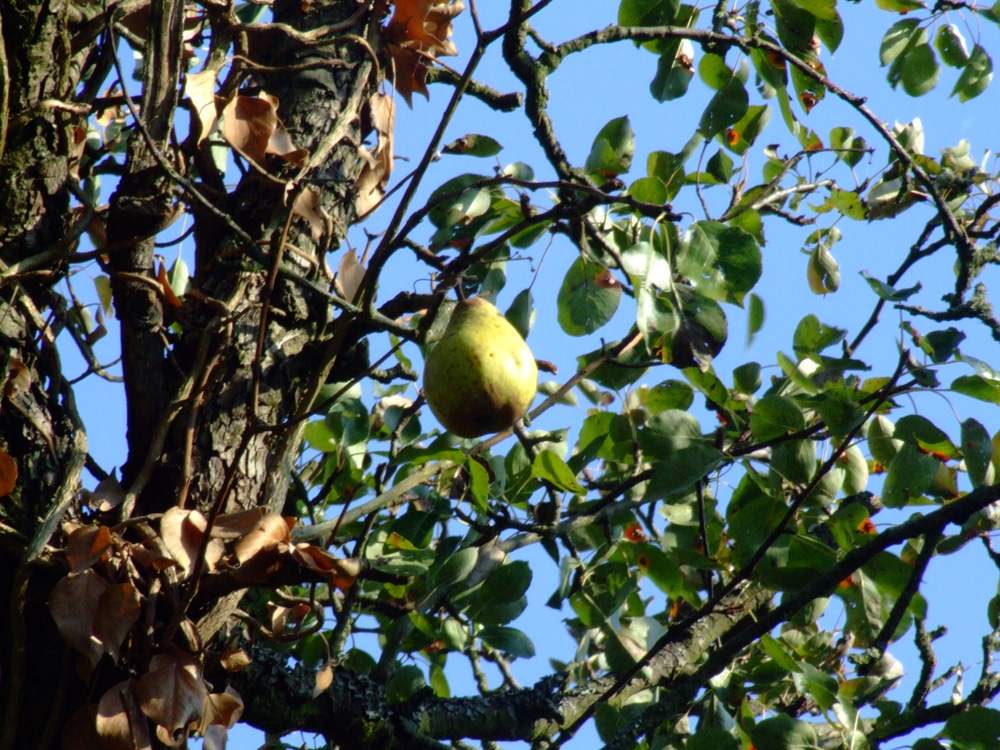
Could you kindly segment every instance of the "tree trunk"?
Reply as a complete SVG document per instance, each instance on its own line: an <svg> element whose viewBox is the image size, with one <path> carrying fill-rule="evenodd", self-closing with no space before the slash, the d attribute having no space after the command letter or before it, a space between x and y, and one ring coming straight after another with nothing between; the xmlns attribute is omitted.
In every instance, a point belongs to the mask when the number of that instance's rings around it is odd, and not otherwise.
<svg viewBox="0 0 1000 750"><path fill-rule="evenodd" d="M108 242L106 263L120 325L128 425L128 459L122 473L132 515L161 512L178 504L210 514L262 506L282 510L304 423L303 417L329 373L358 352L352 319L331 309L320 274L326 251L339 245L353 218L353 186L360 168L356 147L364 136L362 110L381 75L365 40L377 32L378 17L345 0L274 4L274 20L301 31L329 25L336 43L313 45L294 33L275 32L262 46L255 30L227 31L233 20L208 5L208 19L220 39L236 33L257 64L294 69L243 82L248 95L262 92L279 98L278 114L297 147L310 154L304 169L271 157L246 173L232 194L221 194L218 174L192 180L191 164L206 165L207 144L184 143L190 163L177 171L170 139L179 88L183 2L152 0L148 16L140 129L130 132L125 171L106 216ZM65 309L48 318L56 296L48 291L67 269L53 261L59 253L73 253L93 214L85 208L73 222L70 197L79 190L73 164L92 100L100 93L112 61L101 5L14 1L0 6L4 45L0 50L0 271L17 279L0 281L0 356L10 373L0 408L0 448L17 462L17 493L1 501L0 596L11 605L0 627L0 704L4 705L1 748L59 747L61 729L77 708L123 678L106 656L87 681L77 677L76 658L63 643L46 606L51 587L68 569L45 548L80 488L86 444L53 340L68 319ZM191 290L183 309L172 309L156 286L155 235L170 221L178 195L195 213L196 258ZM239 592L218 602L191 605L202 640L212 637L239 601ZM306 189L314 191L326 217L325 228L315 234L301 214L290 215L291 199ZM175 317L184 323L179 336L167 328Z"/></svg>

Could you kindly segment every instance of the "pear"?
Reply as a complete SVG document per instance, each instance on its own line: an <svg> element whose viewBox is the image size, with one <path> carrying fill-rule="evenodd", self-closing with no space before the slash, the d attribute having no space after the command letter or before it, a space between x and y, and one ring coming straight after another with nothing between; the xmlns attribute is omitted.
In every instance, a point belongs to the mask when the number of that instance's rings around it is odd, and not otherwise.
<svg viewBox="0 0 1000 750"><path fill-rule="evenodd" d="M530 350L519 333L492 304L481 298L469 298L456 305L444 334L426 358L423 382L423 394L434 415L443 426L460 437L471 438L503 430L513 425L528 409L536 395L537 383L537 366Z"/></svg>

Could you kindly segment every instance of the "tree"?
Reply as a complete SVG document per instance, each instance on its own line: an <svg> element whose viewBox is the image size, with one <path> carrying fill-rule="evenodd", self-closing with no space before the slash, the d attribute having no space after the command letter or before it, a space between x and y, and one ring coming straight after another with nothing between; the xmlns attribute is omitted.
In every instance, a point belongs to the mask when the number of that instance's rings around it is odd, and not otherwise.
<svg viewBox="0 0 1000 750"><path fill-rule="evenodd" d="M194 735L219 748L236 720L280 736L306 730L341 748L434 747L519 740L558 748L590 721L610 748L873 747L909 736L920 749L994 747L1000 739L1000 677L991 664L1000 631L999 597L989 601L981 671L970 691L934 692L961 670L937 670L924 575L941 556L986 547L998 523L997 438L971 414L976 401L1000 405L1000 373L959 349L976 330L1000 336L983 275L997 262L997 175L962 142L934 157L923 153L920 121L889 128L852 89L828 76L823 59L849 41L835 0L776 0L702 8L661 0L621 0L617 24L572 38L544 39L532 25L550 13L573 13L573 2L512 0L506 9L428 0L125 1L119 4L13 0L0 6L0 334L6 365L0 417L0 596L11 605L0 626L1 749L182 747ZM551 241L566 272L558 293L558 327L580 341L577 372L547 385L526 421L485 439L460 440L438 428L415 390L415 356L439 338L457 297L499 298L509 264ZM892 225L894 273L866 278L873 294L867 320L849 332L809 314L788 328L794 355L778 354L769 385L756 361L716 371L733 316L745 315L751 339L763 326L766 289L759 288L768 237L795 235L807 254L807 286L818 296L837 293L841 272L831 250L851 221L865 234ZM657 65L649 91L658 102L705 99L681 125L687 135L637 169L635 135L627 116L606 122L582 165L569 156L548 112L548 80L566 60L610 44L640 46ZM917 97L936 89L943 65L956 69L953 96L963 103L985 92L993 72L984 37L1000 9L949 0L878 0L887 83ZM469 99L526 117L547 162L545 180L520 161L432 183L437 156L495 157L501 144L477 132L444 144L448 122ZM518 686L510 664L537 650L517 625L531 580L545 569L577 655L529 688ZM95 377L121 383L127 407L127 458L119 476L91 458L75 395ZM449 99L438 127L408 176L394 172L395 101L429 93ZM965 414L954 436L908 406L920 394L946 394ZM859 352L890 308L903 315L894 364ZM156 251L182 216L195 242L194 258L169 265ZM911 693L900 695L901 665L888 649L914 636L921 664ZM519 84L509 93L476 79L478 63L496 50ZM526 337L536 316L530 285L508 301L506 317ZM451 698L447 665L465 660L477 675L479 694ZM854 122L819 135L807 117L836 99ZM112 309L120 330L120 371L95 353ZM378 299L393 261L427 288ZM475 29L460 74L437 60L455 53L453 22ZM922 281L955 267L940 304L919 305ZM631 328L616 342L582 338L604 333L621 307ZM793 152L760 139L776 108L784 137ZM589 403L582 421L550 408L578 395ZM87 361L86 377L73 379L60 362L74 350ZM537 429L541 415L558 415L563 429ZM488 661L504 679L492 690L482 668ZM360 255L345 241L365 231L368 245ZM971 52L961 29L979 29ZM99 182L113 182L106 206Z"/></svg>

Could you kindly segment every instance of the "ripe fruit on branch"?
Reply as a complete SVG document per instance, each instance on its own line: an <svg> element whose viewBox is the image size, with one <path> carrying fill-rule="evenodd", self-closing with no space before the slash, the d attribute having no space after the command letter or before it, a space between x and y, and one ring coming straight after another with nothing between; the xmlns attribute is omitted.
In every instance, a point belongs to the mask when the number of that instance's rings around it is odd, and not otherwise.
<svg viewBox="0 0 1000 750"><path fill-rule="evenodd" d="M460 437L471 438L503 430L513 425L528 409L535 396L537 387L537 366L530 350L518 332L490 302L480 298L471 298L460 302L456 305L444 334L426 358L423 382L423 393L434 415L446 428Z"/></svg>

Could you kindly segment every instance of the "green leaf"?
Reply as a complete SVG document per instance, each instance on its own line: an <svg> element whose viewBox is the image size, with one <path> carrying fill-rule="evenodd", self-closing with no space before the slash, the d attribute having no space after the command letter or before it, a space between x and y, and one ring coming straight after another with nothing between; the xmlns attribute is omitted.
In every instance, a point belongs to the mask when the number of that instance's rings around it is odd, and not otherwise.
<svg viewBox="0 0 1000 750"><path fill-rule="evenodd" d="M483 583L478 592L478 597L480 605L494 605L515 603L526 593L532 578L532 572L527 562L522 560L507 563L493 570Z"/></svg>
<svg viewBox="0 0 1000 750"><path fill-rule="evenodd" d="M439 586L445 586L465 579L474 567L478 559L478 548L467 547L458 551L446 560L436 575L435 584Z"/></svg>
<svg viewBox="0 0 1000 750"><path fill-rule="evenodd" d="M965 67L969 60L969 56L965 41L958 28L953 24L943 24L938 29L935 39L934 44L944 63L952 67L960 68Z"/></svg>
<svg viewBox="0 0 1000 750"><path fill-rule="evenodd" d="M843 190L834 187L830 194L830 200L836 209L842 214L848 218L855 220L862 220L866 218L866 208L860 197L856 192Z"/></svg>
<svg viewBox="0 0 1000 750"><path fill-rule="evenodd" d="M890 463L883 489L883 500L888 507L898 508L904 506L927 491L938 471L939 462L931 456L920 453L913 444L905 443Z"/></svg>
<svg viewBox="0 0 1000 750"><path fill-rule="evenodd" d="M684 164L687 158L682 154L674 154L662 151L652 151L647 158L647 176L658 178L664 185L667 192L667 200L672 200L685 183Z"/></svg>
<svg viewBox="0 0 1000 750"><path fill-rule="evenodd" d="M645 453L657 458L661 458L689 447L693 444L704 442L698 420L687 412L675 409L669 409L652 416L639 431L640 445Z"/></svg>
<svg viewBox="0 0 1000 750"><path fill-rule="evenodd" d="M749 98L744 86L737 78L733 78L715 93L702 115L698 129L706 138L710 138L733 125L741 119L747 111L749 106Z"/></svg>
<svg viewBox="0 0 1000 750"><path fill-rule="evenodd" d="M749 306L747 320L747 347L751 345L756 334L762 329L765 319L765 309L763 300L755 293L749 294Z"/></svg>
<svg viewBox="0 0 1000 750"><path fill-rule="evenodd" d="M975 705L969 707L966 711L953 715L946 721L941 733L943 737L952 740L952 746L958 750L987 750L1000 746L1000 712L995 709Z"/></svg>
<svg viewBox="0 0 1000 750"><path fill-rule="evenodd" d="M993 447L990 436L986 429L976 420L971 418L964 420L961 426L961 447L965 462L967 472L974 488L981 486L984 482L991 465L993 453Z"/></svg>
<svg viewBox="0 0 1000 750"><path fill-rule="evenodd" d="M868 449L874 459L884 466L888 466L892 460L903 446L903 441L895 437L896 426L889 418L879 415L872 418L868 425Z"/></svg>
<svg viewBox="0 0 1000 750"><path fill-rule="evenodd" d="M815 29L816 34L832 54L836 52L842 41L844 33L844 27L843 22L839 14L835 11L830 19L817 17Z"/></svg>
<svg viewBox="0 0 1000 750"><path fill-rule="evenodd" d="M386 701L391 704L403 702L413 696L427 684L423 674L419 667L412 665L405 665L399 667L389 678L386 684Z"/></svg>
<svg viewBox="0 0 1000 750"><path fill-rule="evenodd" d="M692 224L684 236L681 255L678 260L678 268L699 292L714 300L741 303L745 294L753 289L762 274L762 256L757 242L750 234L736 227L730 227L715 221L701 221Z"/></svg>
<svg viewBox="0 0 1000 750"><path fill-rule="evenodd" d="M101 274L94 278L94 286L100 302L101 308L105 315L110 315L113 310L113 299L110 278L106 275Z"/></svg>
<svg viewBox="0 0 1000 750"><path fill-rule="evenodd" d="M749 731L754 747L770 750L810 750L818 746L818 742L815 730L810 723L797 720L785 715L780 715L760 721Z"/></svg>
<svg viewBox="0 0 1000 750"><path fill-rule="evenodd" d="M852 167L856 166L864 156L863 150L868 146L862 137L855 136L855 132L852 128L836 127L830 130L829 140L831 149L838 150L837 158Z"/></svg>
<svg viewBox="0 0 1000 750"><path fill-rule="evenodd" d="M928 419L920 415L910 414L901 418L896 422L894 437L912 445L916 446L927 452L938 454L940 457L953 458L958 456L958 450L946 433L941 430Z"/></svg>
<svg viewBox="0 0 1000 750"><path fill-rule="evenodd" d="M900 21L892 25L883 36L879 53L881 65L885 66L896 60L908 47L922 40L926 40L926 33L920 27L920 21L914 17Z"/></svg>
<svg viewBox="0 0 1000 750"><path fill-rule="evenodd" d="M520 630L506 626L489 626L479 631L478 635L480 639L490 647L502 652L510 657L519 658L531 658L535 656L536 652L534 645L530 638Z"/></svg>
<svg viewBox="0 0 1000 750"><path fill-rule="evenodd" d="M866 270L862 270L860 274L880 298L887 301L898 302L907 300L908 298L922 289L920 281L915 286L905 289L899 290L871 276Z"/></svg>
<svg viewBox="0 0 1000 750"><path fill-rule="evenodd" d="M666 186L662 181L654 177L642 177L632 182L627 191L629 195L642 202L656 204L662 204L668 202L668 196Z"/></svg>
<svg viewBox="0 0 1000 750"><path fill-rule="evenodd" d="M187 265L182 257L178 256L168 272L168 281L173 292L179 298L184 296L188 289L190 281L190 273ZM109 312L103 302L102 298L102 307L105 307L105 312Z"/></svg>
<svg viewBox="0 0 1000 750"><path fill-rule="evenodd" d="M662 334L649 348L659 355L663 362L670 363L679 368L696 367L704 371L710 367L712 361L722 349L728 337L728 323L722 308L713 300L685 286L677 286L673 295L663 295L655 299L660 316ZM679 300L680 307L675 306Z"/></svg>
<svg viewBox="0 0 1000 750"><path fill-rule="evenodd" d="M532 476L550 483L559 489L583 496L587 492L576 480L573 472L553 449L544 449L537 454L532 464Z"/></svg>
<svg viewBox="0 0 1000 750"><path fill-rule="evenodd" d="M793 335L793 348L797 356L801 359L813 354L817 354L829 347L838 343L844 339L847 331L821 323L815 315L809 314L800 320Z"/></svg>
<svg viewBox="0 0 1000 750"><path fill-rule="evenodd" d="M463 174L447 181L431 193L428 203L433 205L428 214L431 221L437 228L450 228L481 215L489 209L491 202L491 191L486 188L473 188L462 191L465 187L485 179L483 175ZM454 193L458 193L456 197L440 200L445 196Z"/></svg>
<svg viewBox="0 0 1000 750"><path fill-rule="evenodd" d="M805 425L804 417L798 406L790 399L780 396L766 396L755 403L750 421L751 430L756 440L764 442L803 429Z"/></svg>
<svg viewBox="0 0 1000 750"><path fill-rule="evenodd" d="M713 726L703 726L699 723L697 730L687 741L684 745L685 750L738 750L742 746L732 733L721 728Z"/></svg>
<svg viewBox="0 0 1000 750"><path fill-rule="evenodd" d="M736 367L733 371L734 388L741 393L748 395L754 394L761 387L761 366L755 362L749 362Z"/></svg>
<svg viewBox="0 0 1000 750"><path fill-rule="evenodd" d="M883 10L895 13L906 13L910 11L923 9L927 6L920 0L876 0L876 5Z"/></svg>
<svg viewBox="0 0 1000 750"><path fill-rule="evenodd" d="M831 254L823 244L818 243L810 254L807 270L807 278L810 290L815 294L824 295L829 292L834 292L839 289L840 277L839 266Z"/></svg>
<svg viewBox="0 0 1000 750"><path fill-rule="evenodd" d="M728 183L732 176L734 167L732 159L724 152L720 149L710 158L706 164L706 172L717 179L720 183L724 184Z"/></svg>
<svg viewBox="0 0 1000 750"><path fill-rule="evenodd" d="M991 59L987 52L980 45L976 44L952 92L952 96L958 94L960 102L965 102L978 96L985 91L991 82L993 69Z"/></svg>
<svg viewBox="0 0 1000 750"><path fill-rule="evenodd" d="M481 158L494 156L504 149L498 141L488 136L475 134L467 134L446 145L442 150L442 154L454 154L467 155Z"/></svg>
<svg viewBox="0 0 1000 750"><path fill-rule="evenodd" d="M656 101L661 102L671 101L683 97L686 93L694 73L693 68L688 60L680 54L681 42L677 40L666 48L659 58L657 64L657 71L649 86L651 94Z"/></svg>
<svg viewBox="0 0 1000 750"><path fill-rule="evenodd" d="M666 26L672 24L677 15L681 0L622 0L618 12L618 25L625 27L637 27Z"/></svg>
<svg viewBox="0 0 1000 750"><path fill-rule="evenodd" d="M648 368L636 366L643 362L648 362L649 358L642 347L634 347L614 361L604 362L590 373L590 378L602 386L614 390L620 390L642 378L647 372ZM581 369L605 353L605 346L576 358ZM612 348L620 342L609 342L606 348Z"/></svg>
<svg viewBox="0 0 1000 750"><path fill-rule="evenodd" d="M620 283L609 284L610 273L604 266L592 261L587 261L581 256L572 264L563 281L557 296L558 314L558 321L565 332L573 336L582 336L596 331L610 321L618 307L622 293Z"/></svg>
<svg viewBox="0 0 1000 750"><path fill-rule="evenodd" d="M951 390L956 392L984 402L1000 405L1000 381L989 379L979 375L960 376L951 383Z"/></svg>
<svg viewBox="0 0 1000 750"><path fill-rule="evenodd" d="M630 168L635 149L634 134L627 116L611 119L597 134L585 164L586 171L604 178L613 177L627 172Z"/></svg>
<svg viewBox="0 0 1000 750"><path fill-rule="evenodd" d="M623 268L629 276L635 288L641 288L654 287L661 290L669 290L673 284L671 269L666 257L649 242L639 242L626 249L621 255Z"/></svg>
<svg viewBox="0 0 1000 750"><path fill-rule="evenodd" d="M791 0L772 0L771 5L775 16L778 35L782 45L791 51L799 53L810 53L812 40L815 32L816 16L812 13L800 7Z"/></svg>
<svg viewBox="0 0 1000 750"><path fill-rule="evenodd" d="M724 461L724 455L713 447L699 444L692 444L687 448L670 453L655 462L645 497L650 500L667 499L682 496L690 492L694 483L706 477L718 468Z"/></svg>
<svg viewBox="0 0 1000 750"><path fill-rule="evenodd" d="M929 44L920 44L915 46L900 60L901 68L901 80L905 92L911 96L916 97L923 95L934 89L940 74L940 68L933 50ZM890 77L890 83L894 83Z"/></svg>
<svg viewBox="0 0 1000 750"><path fill-rule="evenodd" d="M517 294L505 314L505 318L518 332L525 340L532 329L536 316L536 312L533 305L533 300L530 288L523 290Z"/></svg>
<svg viewBox="0 0 1000 750"><path fill-rule="evenodd" d="M837 18L838 14L836 8L836 0L793 0L794 4L800 8L807 11L817 18L828 21Z"/></svg>
<svg viewBox="0 0 1000 750"><path fill-rule="evenodd" d="M709 53L702 56L698 66L698 74L705 84L714 89L718 90L735 77L739 78L745 84L748 77L748 71L744 60L739 70L734 72L726 63L723 56L713 53Z"/></svg>
<svg viewBox="0 0 1000 750"><path fill-rule="evenodd" d="M933 363L941 363L950 360L954 355L959 344L967 338L965 333L953 327L942 330L932 331L923 336L919 342L922 349L929 354Z"/></svg>
<svg viewBox="0 0 1000 750"><path fill-rule="evenodd" d="M810 481L816 473L816 467L815 442L809 439L797 439L783 442L773 448L770 465L771 476L796 484L803 484ZM780 487L780 480L776 486Z"/></svg>
<svg viewBox="0 0 1000 750"><path fill-rule="evenodd" d="M646 399L646 406L654 416L669 409L685 410L690 407L694 399L694 392L690 385L682 381L676 380L667 380L651 388Z"/></svg>
<svg viewBox="0 0 1000 750"><path fill-rule="evenodd" d="M760 641L761 645L767 653L781 668L790 673L800 672L801 668L798 662L790 655L779 641L769 634L766 633L761 636Z"/></svg>
<svg viewBox="0 0 1000 750"><path fill-rule="evenodd" d="M770 121L771 109L769 105L753 105L748 107L746 112L730 129L719 133L716 137L726 148L738 155L743 155L755 142Z"/></svg>
<svg viewBox="0 0 1000 750"><path fill-rule="evenodd" d="M837 462L838 467L844 468L844 481L842 487L846 496L854 495L865 490L867 486L869 475L868 463L857 445L851 445Z"/></svg>

